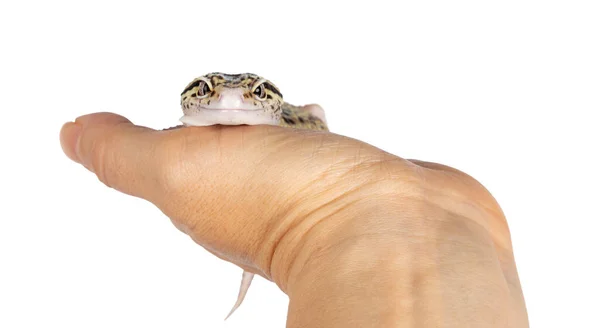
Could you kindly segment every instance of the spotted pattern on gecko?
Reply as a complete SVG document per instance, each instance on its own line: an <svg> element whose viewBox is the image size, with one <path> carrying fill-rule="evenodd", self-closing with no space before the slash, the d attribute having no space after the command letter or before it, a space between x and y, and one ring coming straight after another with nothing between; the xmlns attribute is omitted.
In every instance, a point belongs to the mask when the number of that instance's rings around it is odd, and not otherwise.
<svg viewBox="0 0 600 328"><path fill-rule="evenodd" d="M186 86L181 94L181 105L184 115L180 120L184 125L193 126L203 126L219 124L224 125L256 125L260 124L275 125L292 128L328 131L323 109L318 105L295 106L284 102L282 94L273 83L257 75L249 73L238 74L211 73L195 79ZM241 305L251 284L254 274L244 271L238 297L236 302L226 319Z"/></svg>
<svg viewBox="0 0 600 328"><path fill-rule="evenodd" d="M195 79L186 86L181 94L181 105L184 115L180 120L186 125L204 126L217 124L230 125L255 125L260 124L277 125L286 127L317 130L328 130L323 109L317 105L295 106L283 101L282 93L273 83L252 73L238 74L211 73Z"/></svg>

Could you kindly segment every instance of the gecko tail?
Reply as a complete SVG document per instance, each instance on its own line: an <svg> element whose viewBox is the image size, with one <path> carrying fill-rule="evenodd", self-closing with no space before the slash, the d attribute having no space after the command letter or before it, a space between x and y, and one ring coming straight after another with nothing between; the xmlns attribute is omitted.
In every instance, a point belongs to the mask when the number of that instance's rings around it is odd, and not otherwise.
<svg viewBox="0 0 600 328"><path fill-rule="evenodd" d="M239 307L242 303L246 295L249 288L254 277L254 274L246 271L244 271L243 274L237 300L235 304L229 313L224 320L227 320Z"/></svg>

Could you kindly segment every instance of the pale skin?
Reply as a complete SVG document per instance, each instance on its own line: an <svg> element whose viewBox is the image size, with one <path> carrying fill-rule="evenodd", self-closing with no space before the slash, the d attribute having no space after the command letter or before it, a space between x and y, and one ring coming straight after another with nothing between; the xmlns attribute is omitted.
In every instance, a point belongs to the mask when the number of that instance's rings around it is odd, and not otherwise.
<svg viewBox="0 0 600 328"><path fill-rule="evenodd" d="M98 113L83 116L63 126L59 137L65 154L97 175L101 182L117 190L151 201L170 218L176 227L213 254L276 283L290 298L286 327L528 327L527 314L514 260L508 227L501 209L489 192L470 176L444 165L401 158L359 141L329 133L269 126L227 126L189 127L165 131L158 131L135 125L125 118L114 114Z"/></svg>

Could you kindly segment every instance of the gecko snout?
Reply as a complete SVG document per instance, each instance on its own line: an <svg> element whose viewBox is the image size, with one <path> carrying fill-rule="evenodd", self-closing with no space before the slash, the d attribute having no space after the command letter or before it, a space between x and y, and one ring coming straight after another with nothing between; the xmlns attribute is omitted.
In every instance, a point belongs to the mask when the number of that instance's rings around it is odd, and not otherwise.
<svg viewBox="0 0 600 328"><path fill-rule="evenodd" d="M238 109L242 108L245 102L244 93L242 89L236 88L231 88L225 89L224 87L219 94L217 102L219 107L225 109Z"/></svg>

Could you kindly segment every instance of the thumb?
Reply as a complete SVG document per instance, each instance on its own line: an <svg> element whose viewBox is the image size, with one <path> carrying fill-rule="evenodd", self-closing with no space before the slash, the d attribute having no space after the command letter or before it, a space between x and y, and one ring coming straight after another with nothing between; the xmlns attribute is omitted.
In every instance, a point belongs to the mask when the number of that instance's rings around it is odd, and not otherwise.
<svg viewBox="0 0 600 328"><path fill-rule="evenodd" d="M249 129L227 129L232 133L224 133L218 128L181 129L168 131L159 131L135 125L124 117L110 113L96 113L79 117L75 121L64 124L60 132L60 140L63 151L72 160L82 165L95 174L101 182L114 189L152 202L168 216L177 228L215 255L266 277L275 242L263 243L271 225L280 226L270 220L272 213L281 210L276 206L270 206L266 209L255 204L269 203L267 197L277 193L278 188L272 188L275 179L256 174L257 167L267 152L255 150L250 144L268 148L269 141L279 140L276 134L269 130L253 129L254 133L249 133ZM253 264L259 252L266 254L259 265ZM275 229L277 233L272 239L278 240L279 229ZM251 140L261 140L264 142L248 142ZM263 252L261 247L269 250Z"/></svg>
<svg viewBox="0 0 600 328"><path fill-rule="evenodd" d="M150 200L158 196L153 194L159 191L157 177L160 167L154 155L159 136L151 129L134 125L127 118L111 113L96 113L79 117L75 121L64 124L60 132L60 140L63 151L71 159L96 174L99 180L108 186L128 194Z"/></svg>

